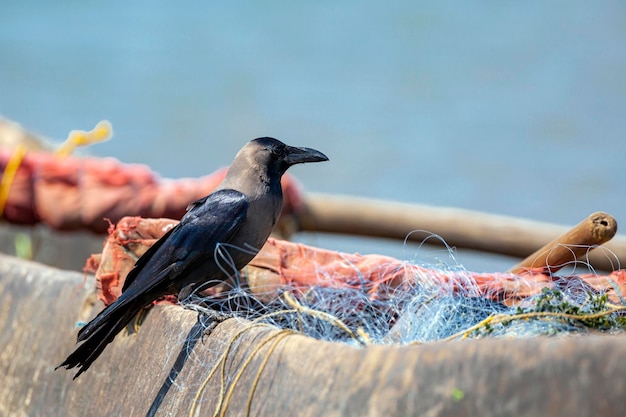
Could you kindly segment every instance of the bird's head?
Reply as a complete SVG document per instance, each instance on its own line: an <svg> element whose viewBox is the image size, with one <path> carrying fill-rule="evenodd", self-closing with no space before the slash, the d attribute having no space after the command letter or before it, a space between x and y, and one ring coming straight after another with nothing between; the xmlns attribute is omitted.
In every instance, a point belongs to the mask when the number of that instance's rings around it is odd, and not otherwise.
<svg viewBox="0 0 626 417"><path fill-rule="evenodd" d="M275 175L282 176L290 166L302 163L326 161L329 159L324 154L314 149L302 147L295 147L287 145L276 139L268 137L261 137L253 140L247 143L239 152L235 158L232 166L245 170L257 168L266 169L268 174L271 176Z"/></svg>
<svg viewBox="0 0 626 417"><path fill-rule="evenodd" d="M255 148L256 160L283 173L292 165L303 163L327 161L328 157L322 153L314 149L302 147L295 147L287 145L276 139L268 137L263 137L252 140L245 146Z"/></svg>
<svg viewBox="0 0 626 417"><path fill-rule="evenodd" d="M258 186L258 180L267 185L280 188L280 179L290 166L301 163L316 162L329 160L324 154L311 148L295 147L289 146L274 138L262 137L250 141L238 152L228 170L226 176L218 188L223 189L228 188L237 190L249 195L257 193L261 190Z"/></svg>

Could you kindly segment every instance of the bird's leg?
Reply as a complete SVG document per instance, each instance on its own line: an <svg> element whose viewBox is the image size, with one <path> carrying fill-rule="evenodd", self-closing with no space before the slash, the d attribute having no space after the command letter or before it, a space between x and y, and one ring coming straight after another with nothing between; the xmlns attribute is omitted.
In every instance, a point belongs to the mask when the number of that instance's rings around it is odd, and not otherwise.
<svg viewBox="0 0 626 417"><path fill-rule="evenodd" d="M196 285L195 284L191 284L182 288L179 292L177 296L178 302L180 304L184 304L187 299L188 301L191 295L195 290Z"/></svg>
<svg viewBox="0 0 626 417"><path fill-rule="evenodd" d="M198 321L204 328L202 340L204 344L204 336L210 336L214 329L221 323L235 316L231 313L226 313L211 309L206 309L198 312Z"/></svg>
<svg viewBox="0 0 626 417"><path fill-rule="evenodd" d="M240 276L239 271L235 271L234 275L232 276L234 281L235 287L236 288L241 288L240 283Z"/></svg>
<svg viewBox="0 0 626 417"><path fill-rule="evenodd" d="M138 333L139 329L145 320L152 306L152 304L141 309L134 317L130 323L126 327L127 334L131 334Z"/></svg>
<svg viewBox="0 0 626 417"><path fill-rule="evenodd" d="M197 312L197 322L203 329L203 338L210 335L217 325L226 320L234 317L234 313L217 310L216 308L223 308L220 301L208 297L203 299L197 298L191 302L190 295L198 289L192 284L182 289L178 295L179 304L185 308Z"/></svg>

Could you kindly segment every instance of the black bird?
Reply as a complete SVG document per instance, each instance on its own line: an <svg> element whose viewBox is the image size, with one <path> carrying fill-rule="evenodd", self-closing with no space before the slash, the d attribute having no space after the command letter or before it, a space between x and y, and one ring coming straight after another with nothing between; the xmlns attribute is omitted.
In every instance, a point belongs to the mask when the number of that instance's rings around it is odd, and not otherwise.
<svg viewBox="0 0 626 417"><path fill-rule="evenodd" d="M276 139L264 137L250 141L237 154L229 169L225 178L213 193L191 204L180 222L155 243L137 262L126 278L121 296L78 332L78 342L83 342L58 367L72 368L79 367L74 379L87 370L119 332L124 329L140 310L164 294L188 294L200 288L207 288L224 280L247 264L264 244L276 223L282 208L281 176L294 164L329 160L324 154L314 149L288 146Z"/></svg>

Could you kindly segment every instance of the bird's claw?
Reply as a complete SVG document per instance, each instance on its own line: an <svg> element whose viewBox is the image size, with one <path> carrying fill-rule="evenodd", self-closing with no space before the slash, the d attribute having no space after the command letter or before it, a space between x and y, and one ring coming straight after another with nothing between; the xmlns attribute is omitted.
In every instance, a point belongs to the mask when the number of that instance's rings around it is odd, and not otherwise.
<svg viewBox="0 0 626 417"><path fill-rule="evenodd" d="M210 309L203 311L198 314L198 322L202 324L204 328L202 339L204 344L204 337L210 336L214 329L221 323L229 319L234 317L234 314L226 313Z"/></svg>

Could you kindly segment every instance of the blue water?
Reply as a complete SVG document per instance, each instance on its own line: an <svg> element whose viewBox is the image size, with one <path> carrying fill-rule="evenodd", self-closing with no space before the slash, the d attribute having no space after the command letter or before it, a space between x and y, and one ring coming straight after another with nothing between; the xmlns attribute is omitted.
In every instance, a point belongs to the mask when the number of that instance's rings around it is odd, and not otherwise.
<svg viewBox="0 0 626 417"><path fill-rule="evenodd" d="M292 144L319 148L332 159L328 164L296 167L293 171L308 190L466 208L573 225L595 210L603 210L626 222L625 192L626 176L626 3L618 1L443 2L285 1L248 2L84 1L3 0L0 4L0 113L59 141L72 129L90 129L102 118L113 122L115 139L89 149L93 154L148 164L165 177L201 176L227 163L242 144L256 136L271 135ZM412 251L387 244L309 236L310 242L348 251L373 251L401 256ZM482 257L468 261L470 269L490 269L494 264Z"/></svg>

